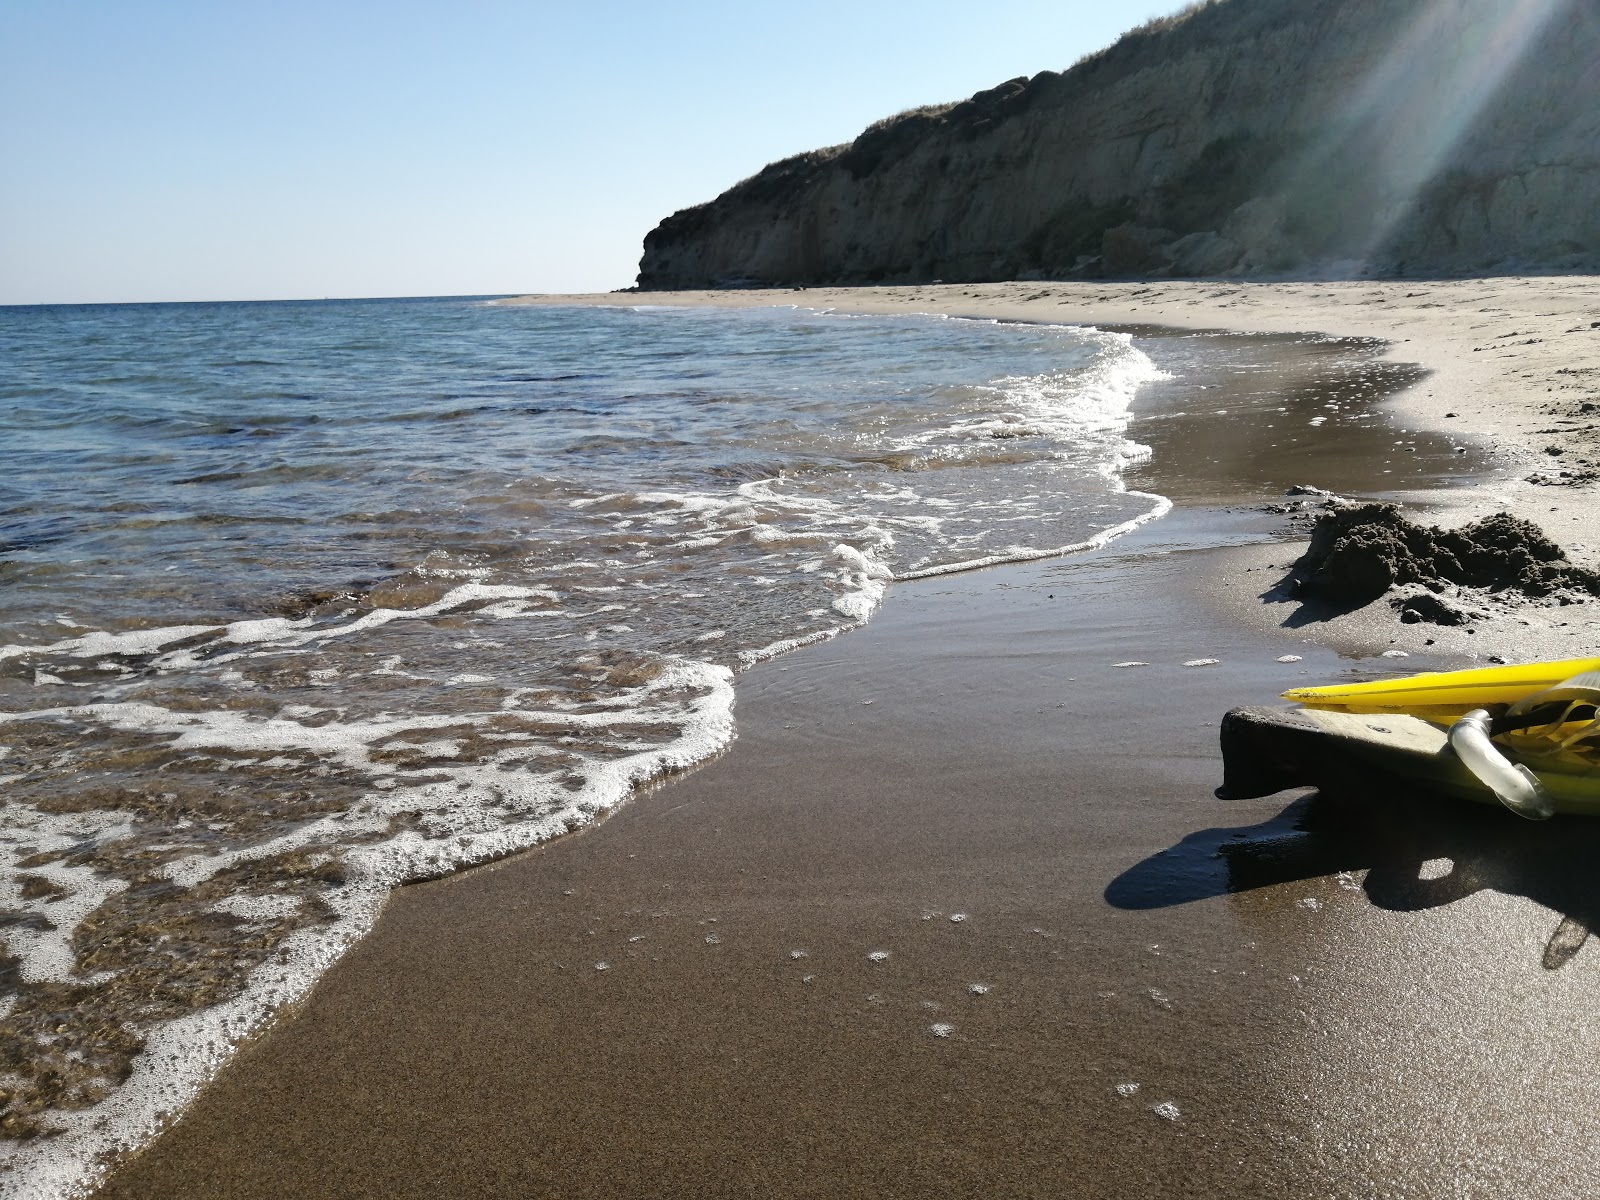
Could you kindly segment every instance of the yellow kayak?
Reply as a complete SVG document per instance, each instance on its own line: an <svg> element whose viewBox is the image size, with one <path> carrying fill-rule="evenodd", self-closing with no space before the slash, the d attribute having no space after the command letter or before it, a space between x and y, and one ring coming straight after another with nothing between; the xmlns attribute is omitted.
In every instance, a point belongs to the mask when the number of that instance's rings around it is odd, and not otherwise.
<svg viewBox="0 0 1600 1200"><path fill-rule="evenodd" d="M1405 713L1440 719L1482 707L1511 704L1585 673L1600 671L1600 658L1576 659L1495 666L1446 672L1432 672L1360 683L1348 683L1298 688L1283 693L1283 698L1310 707L1341 710L1354 713Z"/></svg>

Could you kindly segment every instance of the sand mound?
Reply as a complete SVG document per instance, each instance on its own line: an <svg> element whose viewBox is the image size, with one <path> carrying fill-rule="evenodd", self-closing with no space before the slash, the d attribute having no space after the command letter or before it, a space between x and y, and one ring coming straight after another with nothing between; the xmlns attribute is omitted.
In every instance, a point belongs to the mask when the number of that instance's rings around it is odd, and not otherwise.
<svg viewBox="0 0 1600 1200"><path fill-rule="evenodd" d="M1364 504L1334 509L1320 516L1312 530L1310 546L1292 569L1298 595L1347 609L1363 607L1397 587L1416 584L1435 594L1457 587L1542 599L1566 592L1600 596L1600 574L1569 563L1564 551L1533 524L1502 512L1452 530L1415 524L1391 504ZM1470 609L1420 593L1405 597L1398 603L1403 619L1455 625L1471 618Z"/></svg>

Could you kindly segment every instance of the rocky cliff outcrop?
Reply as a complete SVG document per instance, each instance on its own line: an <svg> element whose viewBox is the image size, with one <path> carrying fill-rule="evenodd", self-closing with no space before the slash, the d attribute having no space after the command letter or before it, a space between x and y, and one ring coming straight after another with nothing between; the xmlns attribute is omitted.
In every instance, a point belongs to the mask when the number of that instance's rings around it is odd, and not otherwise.
<svg viewBox="0 0 1600 1200"><path fill-rule="evenodd" d="M638 282L643 288L1141 275L1401 274L1600 266L1600 0L1213 0L1131 33L1068 71L1015 79L956 104L915 110L877 123L852 142L775 163L706 204L673 214L647 236Z"/></svg>

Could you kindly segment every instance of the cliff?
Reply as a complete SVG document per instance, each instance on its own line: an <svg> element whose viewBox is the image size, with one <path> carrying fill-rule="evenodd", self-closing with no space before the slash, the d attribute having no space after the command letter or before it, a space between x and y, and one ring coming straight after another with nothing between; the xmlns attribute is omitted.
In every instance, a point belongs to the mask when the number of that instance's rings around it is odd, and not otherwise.
<svg viewBox="0 0 1600 1200"><path fill-rule="evenodd" d="M956 104L913 110L874 124L852 142L774 163L708 203L675 213L647 235L637 283L644 288L1156 275L1367 274L1407 275L1600 266L1600 0L1213 0L1137 30L1066 71L1012 80Z"/></svg>

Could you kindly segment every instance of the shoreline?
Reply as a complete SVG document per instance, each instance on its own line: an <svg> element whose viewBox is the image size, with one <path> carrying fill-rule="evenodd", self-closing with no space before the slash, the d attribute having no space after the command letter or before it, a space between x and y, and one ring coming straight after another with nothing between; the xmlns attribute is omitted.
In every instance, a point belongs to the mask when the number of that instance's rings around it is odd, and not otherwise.
<svg viewBox="0 0 1600 1200"><path fill-rule="evenodd" d="M1585 402L1600 407L1600 277L1557 275L1445 280L1256 282L1241 281L1025 282L719 291L649 292L532 296L498 300L496 304L640 305L738 307L797 306L876 314L924 313L978 319L1250 333L1310 334L1388 341L1387 359L1417 362L1431 374L1391 402L1406 422L1491 443L1518 468L1556 470L1581 459L1578 471L1589 470L1600 457L1600 416L1576 411ZM1600 485L1593 479L1538 490L1508 479L1451 511L1497 503L1521 517L1539 511L1543 494L1554 490L1593 507ZM1600 516L1573 530L1585 544L1600 539Z"/></svg>
<svg viewBox="0 0 1600 1200"><path fill-rule="evenodd" d="M1537 524L1580 565L1600 567L1600 277L1570 274L1433 280L1029 282L547 295L504 298L495 304L714 306L733 308L795 306L848 313L910 315L1107 327L1158 342L1174 333L1305 336L1381 342L1383 362L1420 365L1425 375L1380 401L1379 410L1393 415L1399 434L1446 437L1493 463L1471 486L1395 489L1377 473L1344 493L1396 501L1413 519L1452 527L1500 510ZM1434 651L1474 659L1493 653L1533 660L1587 656L1600 618L1574 620L1570 610L1548 615L1526 605L1491 614L1474 633L1434 626L1398 624L1370 608L1317 623L1325 642L1351 650L1386 645L1415 653ZM1260 547L1234 551L1208 591L1208 600L1262 633L1279 625L1283 606L1264 603L1270 573L1285 568L1288 550ZM1327 480L1314 473L1291 482L1326 487ZM1142 471L1136 467L1124 476L1137 490ZM1141 405L1136 398L1131 436L1137 436ZM1282 540L1296 547L1305 536L1291 533Z"/></svg>
<svg viewBox="0 0 1600 1200"><path fill-rule="evenodd" d="M1486 1074L1511 1043L1455 1004L1438 1063L1369 1078L1416 1128L1379 1130L1330 1103L1295 1112L1293 1086L1339 1088L1306 1053L1304 1012L1345 1031L1340 1055L1380 1045L1386 1030L1364 1019L1375 981L1341 979L1339 965L1376 951L1412 984L1528 991L1522 944L1546 936L1539 910L1483 901L1404 913L1371 903L1325 862L1235 890L1227 879L1158 904L1113 890L1125 878L1178 887L1160 861L1221 821L1235 821L1247 847L1301 840L1281 797L1220 808L1210 797L1215 719L1224 704L1266 699L1306 674L1340 669L1340 656L1295 633L1239 622L1248 597L1207 598L1198 578L1286 552L1264 516L1191 503L1092 553L901 584L865 629L757 667L740 678L740 741L718 761L632 801L606 822L536 852L394 894L377 930L324 978L300 1012L245 1049L164 1138L113 1174L102 1195L527 1195L559 1188L589 1195L954 1194L1001 1184L1017 1195L1095 1195L1128 1177L1127 1195L1184 1186L1191 1195L1290 1195L1337 1178L1382 1185L1385 1157L1428 1132L1473 1159L1472 1178L1515 1178L1568 1146L1536 1131L1521 1147L1427 1115L1463 1069ZM1546 1055L1572 1053L1554 1032L1591 979L1581 958L1546 988ZM1357 1177L1335 1163L1340 1138L1369 1137ZM741 1134L740 1104L778 1132L759 1146ZM1424 1189L1446 1161L1437 1153L1405 1178ZM1066 778L1094 803L1051 804ZM1494 486L1452 496L1457 505L1493 503ZM1592 1096L1568 1072L1560 1089L1569 1101ZM1442 937L1458 957L1439 964L1425 950ZM1291 1143L1309 1150L1304 1161L1267 1162ZM1219 667L1179 665L1221 648ZM1122 671L1116 655L1153 665Z"/></svg>

